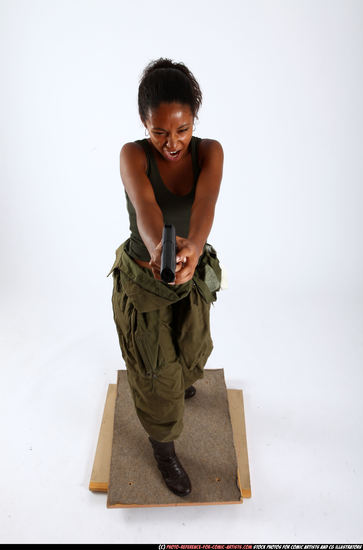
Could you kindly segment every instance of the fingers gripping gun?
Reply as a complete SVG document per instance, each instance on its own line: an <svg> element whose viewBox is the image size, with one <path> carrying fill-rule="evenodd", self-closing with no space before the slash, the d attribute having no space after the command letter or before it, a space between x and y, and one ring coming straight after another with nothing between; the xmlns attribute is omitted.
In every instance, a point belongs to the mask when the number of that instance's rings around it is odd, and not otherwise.
<svg viewBox="0 0 363 550"><path fill-rule="evenodd" d="M161 278L163 282L169 283L174 282L175 278L176 258L176 236L175 229L174 225L170 224L165 224L163 229L162 238L161 268Z"/></svg>

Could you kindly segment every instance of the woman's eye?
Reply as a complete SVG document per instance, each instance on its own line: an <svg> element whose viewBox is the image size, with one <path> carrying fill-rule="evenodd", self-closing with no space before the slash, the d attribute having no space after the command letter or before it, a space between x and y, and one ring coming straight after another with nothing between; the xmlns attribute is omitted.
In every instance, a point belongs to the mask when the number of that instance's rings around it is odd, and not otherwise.
<svg viewBox="0 0 363 550"><path fill-rule="evenodd" d="M154 132L156 131L152 132L156 135L163 135L163 132ZM185 129L180 130L180 132L185 132L189 129L187 128Z"/></svg>

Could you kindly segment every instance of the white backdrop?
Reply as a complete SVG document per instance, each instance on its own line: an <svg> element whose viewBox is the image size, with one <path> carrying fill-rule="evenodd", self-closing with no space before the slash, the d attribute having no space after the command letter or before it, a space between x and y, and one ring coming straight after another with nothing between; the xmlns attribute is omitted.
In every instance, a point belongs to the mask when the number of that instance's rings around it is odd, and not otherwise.
<svg viewBox="0 0 363 550"><path fill-rule="evenodd" d="M0 542L356 542L361 540L362 464L361 422L363 262L362 251L363 77L362 1L188 1L180 3L77 0L0 0L1 111L1 401L2 433L0 511ZM123 364L111 310L112 279L105 277L113 263L115 249L128 235L128 221L118 162L121 144L145 137L137 108L138 82L146 63L161 56L184 62L198 79L204 98L194 135L220 140L225 151L224 174L210 241L228 272L229 288L219 293L212 315L212 332L215 348L206 368L224 368L227 388L243 388L253 497L241 506L189 507L119 510L106 510L106 496L89 493L88 486L107 387Z"/></svg>

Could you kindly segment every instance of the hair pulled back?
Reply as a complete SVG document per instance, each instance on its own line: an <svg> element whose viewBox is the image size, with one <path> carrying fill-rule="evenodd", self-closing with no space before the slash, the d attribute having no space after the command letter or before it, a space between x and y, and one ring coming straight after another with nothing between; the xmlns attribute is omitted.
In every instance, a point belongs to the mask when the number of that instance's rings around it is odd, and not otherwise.
<svg viewBox="0 0 363 550"><path fill-rule="evenodd" d="M138 94L138 107L140 117L143 123L147 120L150 111L157 107L163 102L169 103L176 102L189 105L193 116L198 119L198 112L202 102L202 93L198 83L194 76L184 63L181 62L177 63L168 58L160 58L150 62L145 68L140 79Z"/></svg>

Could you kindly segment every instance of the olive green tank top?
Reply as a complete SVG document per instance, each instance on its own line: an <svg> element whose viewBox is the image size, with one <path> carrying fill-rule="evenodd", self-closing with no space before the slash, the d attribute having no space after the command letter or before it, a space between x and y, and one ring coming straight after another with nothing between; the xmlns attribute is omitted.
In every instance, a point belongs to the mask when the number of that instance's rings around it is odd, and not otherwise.
<svg viewBox="0 0 363 550"><path fill-rule="evenodd" d="M189 228L191 209L194 201L196 186L200 171L198 160L198 149L201 138L192 135L189 147L191 153L194 178L192 190L188 194L181 196L174 193L165 186L159 172L152 148L147 139L135 140L135 142L141 144L147 156L147 175L153 188L156 200L163 214L164 223L173 224L176 230L176 235L187 238L189 233ZM130 223L130 240L128 254L134 258L146 261L150 261L150 255L139 233L137 225L135 210L125 189L126 200Z"/></svg>

